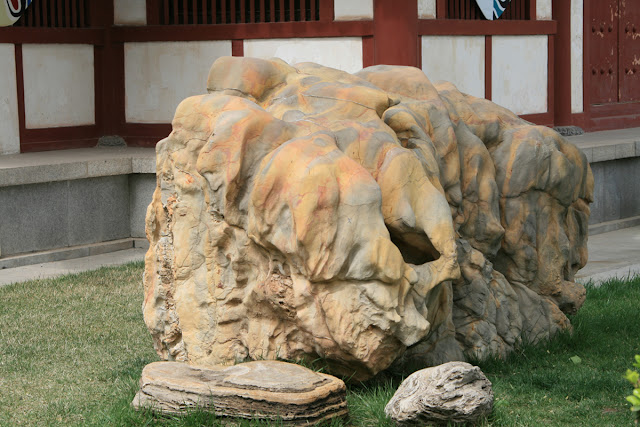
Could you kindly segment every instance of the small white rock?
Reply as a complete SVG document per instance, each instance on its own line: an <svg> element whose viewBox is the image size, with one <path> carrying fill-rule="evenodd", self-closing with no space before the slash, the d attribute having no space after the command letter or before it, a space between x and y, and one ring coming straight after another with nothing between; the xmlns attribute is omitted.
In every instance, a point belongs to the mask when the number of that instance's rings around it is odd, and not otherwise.
<svg viewBox="0 0 640 427"><path fill-rule="evenodd" d="M479 368L464 362L450 362L438 366L420 370L410 375L400 386L385 408L386 415L399 425L403 426L448 423L474 423L481 418L490 414L493 406L493 395L491 383Z"/></svg>

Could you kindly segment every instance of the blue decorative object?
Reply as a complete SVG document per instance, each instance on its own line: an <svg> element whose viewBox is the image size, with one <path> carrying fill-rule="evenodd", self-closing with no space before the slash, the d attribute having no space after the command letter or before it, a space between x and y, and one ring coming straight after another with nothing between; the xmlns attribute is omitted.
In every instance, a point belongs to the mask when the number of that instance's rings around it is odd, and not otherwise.
<svg viewBox="0 0 640 427"><path fill-rule="evenodd" d="M476 2L482 12L484 16L487 20L494 20L499 19L505 10L507 6L511 0L476 0Z"/></svg>

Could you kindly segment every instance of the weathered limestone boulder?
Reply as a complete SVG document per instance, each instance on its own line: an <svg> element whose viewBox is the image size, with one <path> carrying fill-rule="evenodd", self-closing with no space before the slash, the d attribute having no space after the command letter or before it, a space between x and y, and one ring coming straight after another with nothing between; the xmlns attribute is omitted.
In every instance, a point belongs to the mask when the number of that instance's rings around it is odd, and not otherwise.
<svg viewBox="0 0 640 427"><path fill-rule="evenodd" d="M333 418L348 415L344 382L332 376L312 371L299 365L276 361L254 361L227 367L204 368L177 362L154 362L144 368L140 382L140 389L131 404L137 409L147 407L164 413L183 413L188 409L200 408L212 411L218 416L254 419L279 420L286 425L304 425L317 424Z"/></svg>
<svg viewBox="0 0 640 427"><path fill-rule="evenodd" d="M465 362L449 362L439 366L423 369L412 374L403 381L385 408L385 414L393 420L397 425L406 426L417 425L422 426L426 425L456 423L469 423L473 424L481 418L489 415L492 410L494 397L491 383L478 367L469 364Z"/></svg>
<svg viewBox="0 0 640 427"><path fill-rule="evenodd" d="M472 356L505 355L523 338L539 341L570 325L566 315L573 313L584 303L585 289L573 280L574 275L587 261L587 227L594 180L585 156L553 130L529 123L494 103L460 93L450 82L432 84L419 68L375 65L353 75L307 62L293 66L278 60L227 57L216 60L209 73L207 94L187 98L177 107L171 134L157 144L157 187L145 221L150 247L146 257L144 317L160 357L207 367L248 359L324 359L332 372L363 380L394 364L424 367Z"/></svg>

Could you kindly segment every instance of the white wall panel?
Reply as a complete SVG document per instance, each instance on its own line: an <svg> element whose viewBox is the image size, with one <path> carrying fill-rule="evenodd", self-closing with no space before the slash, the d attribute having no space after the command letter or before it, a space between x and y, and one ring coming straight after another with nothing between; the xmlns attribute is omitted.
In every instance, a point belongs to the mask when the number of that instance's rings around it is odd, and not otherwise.
<svg viewBox="0 0 640 427"><path fill-rule="evenodd" d="M207 93L206 86L208 73L212 64L218 57L231 55L231 41L199 41L197 42L169 42L125 43L125 109L127 122L136 123L167 123L172 121L177 106L186 97Z"/></svg>
<svg viewBox="0 0 640 427"><path fill-rule="evenodd" d="M146 25L146 0L114 0L114 25Z"/></svg>
<svg viewBox="0 0 640 427"><path fill-rule="evenodd" d="M2 77L0 80L0 116L3 120L0 120L0 155L18 153L20 149L19 128L17 98L16 74L15 61L15 48L13 44L0 44L0 74Z"/></svg>
<svg viewBox="0 0 640 427"><path fill-rule="evenodd" d="M548 49L548 37L544 36L492 36L492 100L498 104L513 111L517 114L547 113Z"/></svg>
<svg viewBox="0 0 640 427"><path fill-rule="evenodd" d="M352 73L361 70L363 65L362 42L361 37L345 37L341 38L317 38L283 39L244 40L244 56L267 59L277 57L291 64L302 62L313 62Z"/></svg>
<svg viewBox="0 0 640 427"><path fill-rule="evenodd" d="M422 69L432 82L443 80L451 82L462 92L479 97L484 97L485 80L484 76L485 58L485 36L422 36Z"/></svg>
<svg viewBox="0 0 640 427"><path fill-rule="evenodd" d="M536 0L536 15L538 20L552 20L552 0Z"/></svg>
<svg viewBox="0 0 640 427"><path fill-rule="evenodd" d="M584 5L582 0L571 0L571 103L572 113L580 113L584 111L583 90L583 11Z"/></svg>
<svg viewBox="0 0 640 427"><path fill-rule="evenodd" d="M418 15L419 19L436 19L436 0L418 0Z"/></svg>
<svg viewBox="0 0 640 427"><path fill-rule="evenodd" d="M23 54L23 64L25 107L25 123L27 128L38 128L57 127L95 124L94 46L90 45L72 44L24 44L22 48Z"/></svg>
<svg viewBox="0 0 640 427"><path fill-rule="evenodd" d="M336 21L363 20L369 20L373 19L373 0L334 0L334 16Z"/></svg>

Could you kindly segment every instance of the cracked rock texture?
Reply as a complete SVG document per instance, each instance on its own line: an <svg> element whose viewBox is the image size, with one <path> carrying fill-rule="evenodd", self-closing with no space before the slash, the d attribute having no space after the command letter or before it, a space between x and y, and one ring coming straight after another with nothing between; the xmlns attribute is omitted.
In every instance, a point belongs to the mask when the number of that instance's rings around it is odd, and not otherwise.
<svg viewBox="0 0 640 427"><path fill-rule="evenodd" d="M315 425L325 423L333 418L346 416L348 412L346 400L346 388L343 381L330 375L319 373L295 364L276 361L261 360L244 363L228 367L219 366L208 368L176 362L154 362L145 366L141 375L140 388L132 403L135 409L150 408L159 412L180 414L189 409L201 408L208 411L213 411L217 416L275 421L287 425Z"/></svg>
<svg viewBox="0 0 640 427"><path fill-rule="evenodd" d="M171 134L157 144L157 185L145 222L150 248L146 256L144 317L161 358L208 366L250 359L325 359L331 372L363 380L392 365L422 367L465 358L507 354L522 339L538 341L570 326L566 314L574 313L584 301L585 289L573 281L574 273L587 262L587 227L594 180L584 154L551 129L533 125L490 101L462 94L450 82L432 84L419 68L377 65L352 74L306 62L292 66L280 60L225 57L214 62L208 78L208 94L187 98L177 107Z"/></svg>
<svg viewBox="0 0 640 427"><path fill-rule="evenodd" d="M491 383L479 368L464 362L449 362L438 366L421 370L413 373L403 381L385 408L385 414L389 417L399 426L449 425L453 423L467 423L474 424L482 417L488 416L492 412L494 397Z"/></svg>

